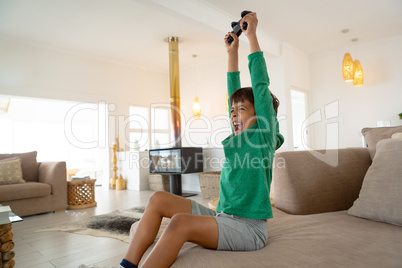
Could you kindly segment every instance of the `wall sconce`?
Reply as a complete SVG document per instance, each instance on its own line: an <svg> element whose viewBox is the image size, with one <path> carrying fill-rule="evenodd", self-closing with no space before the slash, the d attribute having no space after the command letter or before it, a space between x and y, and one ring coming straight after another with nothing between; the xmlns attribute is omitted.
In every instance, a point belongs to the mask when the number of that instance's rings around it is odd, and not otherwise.
<svg viewBox="0 0 402 268"><path fill-rule="evenodd" d="M201 114L201 108L199 100L197 96L196 96L194 100L193 105L192 112L193 110L193 116L196 118L200 118ZM195 76L195 80L194 78L195 84L195 88L196 94L194 95L197 95L197 76L196 63L196 59L197 55L192 55L194 59L194 64L195 72L194 70Z"/></svg>
<svg viewBox="0 0 402 268"><path fill-rule="evenodd" d="M363 84L364 79L364 75L362 67L358 59L354 61L349 53L345 53L342 66L342 74L345 82L349 82L353 81L354 86L362 86Z"/></svg>

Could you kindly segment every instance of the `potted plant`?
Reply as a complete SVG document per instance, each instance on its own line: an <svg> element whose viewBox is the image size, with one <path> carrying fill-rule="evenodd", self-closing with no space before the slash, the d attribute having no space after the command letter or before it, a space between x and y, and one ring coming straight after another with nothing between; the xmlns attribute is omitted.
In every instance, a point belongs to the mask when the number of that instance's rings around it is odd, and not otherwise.
<svg viewBox="0 0 402 268"><path fill-rule="evenodd" d="M399 117L402 121L402 113L399 113Z"/></svg>

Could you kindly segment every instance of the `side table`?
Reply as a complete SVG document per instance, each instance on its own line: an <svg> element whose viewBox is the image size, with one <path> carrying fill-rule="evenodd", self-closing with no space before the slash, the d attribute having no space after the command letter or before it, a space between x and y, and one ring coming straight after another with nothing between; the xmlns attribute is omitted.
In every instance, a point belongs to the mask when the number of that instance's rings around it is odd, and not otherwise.
<svg viewBox="0 0 402 268"><path fill-rule="evenodd" d="M75 180L67 182L67 199L68 197L67 204L67 209L76 209L87 208L92 207L97 205L97 202L95 200L95 183L96 179L88 179L86 180Z"/></svg>

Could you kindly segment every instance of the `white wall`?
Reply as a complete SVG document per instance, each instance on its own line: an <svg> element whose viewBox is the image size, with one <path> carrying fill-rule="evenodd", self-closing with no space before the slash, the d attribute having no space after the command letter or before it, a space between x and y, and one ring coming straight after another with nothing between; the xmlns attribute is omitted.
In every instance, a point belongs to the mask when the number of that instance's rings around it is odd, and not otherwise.
<svg viewBox="0 0 402 268"><path fill-rule="evenodd" d="M311 58L312 104L312 112L320 110L323 120L313 126L314 138L314 149L319 149L338 146L339 148L352 147L362 147L361 129L365 127L377 127L377 121L391 121L392 126L401 125L398 115L402 110L402 36L390 38L365 44L350 46L349 48L316 55ZM354 88L353 83L344 83L342 76L341 69L343 57L346 52L351 53L352 58L360 60L364 73L364 86ZM327 120L324 110L325 106L338 102L339 115ZM332 123L332 130L327 133L326 127ZM327 135L331 145L326 144ZM339 131L336 133L337 127Z"/></svg>
<svg viewBox="0 0 402 268"><path fill-rule="evenodd" d="M310 72L310 64L308 55L296 49L290 45L285 43L282 47L282 56L277 59L277 61L282 61L281 65L283 69L279 74L282 74L282 91L279 91L278 97L281 102L280 108L278 112L278 117L280 124L280 129L285 138L285 141L280 150L285 151L294 149L293 140L292 112L290 91L294 88L305 91L308 95L311 87L310 80L311 79Z"/></svg>
<svg viewBox="0 0 402 268"><path fill-rule="evenodd" d="M6 95L75 101L82 102L96 103L103 101L109 104L115 104L116 110L110 109L110 116L128 116L128 105L134 105L148 106L153 102L169 102L169 87L167 74L153 72L129 66L121 65L104 61L61 52L35 46L21 44L0 38L0 94ZM124 142L124 135L128 133L124 130L125 125L118 127L116 122L116 129L120 129L120 133L113 131L113 119L110 123L110 141L114 141L115 136L120 136L120 140Z"/></svg>

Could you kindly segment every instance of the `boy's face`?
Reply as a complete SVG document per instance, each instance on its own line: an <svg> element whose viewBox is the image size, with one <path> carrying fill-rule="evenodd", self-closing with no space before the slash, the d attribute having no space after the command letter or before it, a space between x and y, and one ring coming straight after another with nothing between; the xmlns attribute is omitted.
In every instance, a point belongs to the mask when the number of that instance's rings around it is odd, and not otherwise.
<svg viewBox="0 0 402 268"><path fill-rule="evenodd" d="M257 122L254 105L249 101L245 100L246 101L232 103L231 108L231 123L234 130L235 135L237 135L246 129L247 129L252 126Z"/></svg>

